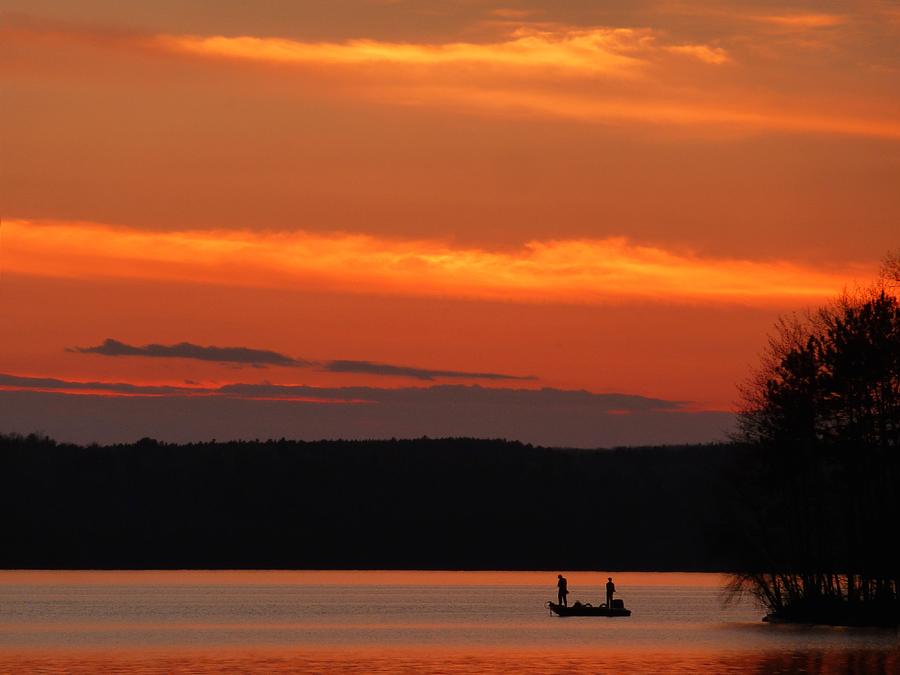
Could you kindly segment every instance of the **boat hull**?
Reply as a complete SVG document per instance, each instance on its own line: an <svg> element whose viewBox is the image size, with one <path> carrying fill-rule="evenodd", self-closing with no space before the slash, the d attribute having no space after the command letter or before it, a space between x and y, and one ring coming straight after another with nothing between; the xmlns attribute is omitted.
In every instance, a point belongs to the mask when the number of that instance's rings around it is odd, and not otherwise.
<svg viewBox="0 0 900 675"><path fill-rule="evenodd" d="M611 618L618 617L627 617L631 615L631 610L620 608L609 608L605 606L575 605L566 607L549 601L547 605L550 610L557 615L562 617L573 616L588 616L607 617Z"/></svg>

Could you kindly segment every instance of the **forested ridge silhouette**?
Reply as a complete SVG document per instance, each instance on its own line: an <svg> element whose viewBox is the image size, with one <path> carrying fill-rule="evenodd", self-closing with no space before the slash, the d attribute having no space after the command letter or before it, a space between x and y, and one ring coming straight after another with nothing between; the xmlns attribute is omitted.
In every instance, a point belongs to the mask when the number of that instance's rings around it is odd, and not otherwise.
<svg viewBox="0 0 900 675"><path fill-rule="evenodd" d="M33 435L0 437L3 488L0 492L4 527L0 566L7 568L360 568L717 570L734 569L728 538L732 528L720 505L737 478L731 469L744 449L736 444L583 450L544 448L499 440L439 439L303 442L286 440L165 444L146 438L132 445L74 446Z"/></svg>

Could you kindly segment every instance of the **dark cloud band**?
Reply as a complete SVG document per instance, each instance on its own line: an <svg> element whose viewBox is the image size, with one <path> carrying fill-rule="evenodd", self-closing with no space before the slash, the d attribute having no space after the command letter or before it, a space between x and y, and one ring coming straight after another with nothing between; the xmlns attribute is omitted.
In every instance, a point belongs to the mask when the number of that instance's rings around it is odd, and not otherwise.
<svg viewBox="0 0 900 675"><path fill-rule="evenodd" d="M388 404L415 404L446 406L463 404L507 405L576 408L596 413L673 412L685 410L687 403L620 393L594 393L582 390L490 388L477 385L437 385L421 387L387 388L359 386L341 387L318 387L303 385L289 385L234 383L216 387L170 386L147 386L127 383L71 381L54 378L34 378L0 373L0 386L25 390L107 392L120 394L178 396L201 394L216 397L276 400L282 399L287 401L308 399L342 401L363 401Z"/></svg>
<svg viewBox="0 0 900 675"><path fill-rule="evenodd" d="M474 372L426 369L367 361L351 360L335 360L326 362L324 369L330 372L367 374L385 376L407 377L427 381L441 378L479 379L484 380L536 380L535 376L518 376L487 372Z"/></svg>
<svg viewBox="0 0 900 675"><path fill-rule="evenodd" d="M0 387L39 391L68 391L103 392L119 394L142 395L168 395L172 396L199 391L197 389L185 387L137 385L128 383L81 381L70 381L53 378L46 378L24 377L0 373Z"/></svg>
<svg viewBox="0 0 900 675"><path fill-rule="evenodd" d="M305 367L313 364L306 361L293 358L275 351L238 347L203 346L185 342L172 345L152 344L136 346L108 338L101 345L90 347L75 347L71 351L82 353L100 354L106 356L129 356L167 358L183 358L222 363L232 363L256 366L274 366Z"/></svg>
<svg viewBox="0 0 900 675"><path fill-rule="evenodd" d="M440 379L461 379L499 381L536 381L536 376L520 376L489 372L474 372L438 369L430 369L360 360L332 360L320 362L294 358L276 351L239 347L203 346L187 342L170 345L154 344L135 346L108 337L101 345L86 347L75 347L68 350L77 353L121 357L181 358L214 362L247 365L255 367L275 366L304 368L317 366L328 372L359 374L392 377L405 377L425 381Z"/></svg>
<svg viewBox="0 0 900 675"><path fill-rule="evenodd" d="M625 394L549 389L524 389L470 385L435 385L416 387L320 387L237 383L219 387L146 387L136 384L68 381L60 379L0 375L0 431L28 433L38 430L62 440L85 442L124 442L147 436L173 441L282 437L312 440L326 438L386 438L445 437L504 438L543 445L592 447L716 441L723 439L735 424L731 412L694 410L685 403Z"/></svg>

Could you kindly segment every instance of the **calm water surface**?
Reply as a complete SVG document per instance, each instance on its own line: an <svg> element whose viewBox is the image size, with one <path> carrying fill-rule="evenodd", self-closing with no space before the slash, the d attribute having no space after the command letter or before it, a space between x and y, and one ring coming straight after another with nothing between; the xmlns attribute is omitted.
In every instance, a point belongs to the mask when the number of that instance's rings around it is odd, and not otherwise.
<svg viewBox="0 0 900 675"><path fill-rule="evenodd" d="M718 575L613 573L621 596L634 614L629 618L553 618L543 605L555 596L555 574L543 572L0 572L0 672L94 673L391 672L419 673L521 672L534 673L595 672L624 673L900 673L900 639L894 630L769 626L760 622L763 611L749 600L725 606ZM569 573L570 598L599 604L605 574Z"/></svg>

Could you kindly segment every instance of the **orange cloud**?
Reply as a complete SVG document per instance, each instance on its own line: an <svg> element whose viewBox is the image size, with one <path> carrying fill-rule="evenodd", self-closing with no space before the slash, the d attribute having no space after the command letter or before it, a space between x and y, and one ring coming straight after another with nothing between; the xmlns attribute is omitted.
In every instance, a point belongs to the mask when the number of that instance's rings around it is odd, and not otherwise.
<svg viewBox="0 0 900 675"><path fill-rule="evenodd" d="M775 132L856 136L900 140L900 121L817 115L813 112L792 111L756 107L736 108L712 103L698 104L677 100L643 100L621 96L604 98L557 92L551 94L538 90L508 89L484 89L449 86L445 87L422 87L418 91L419 98L408 102L412 104L425 102L472 109L497 114L514 114L544 116L604 124L642 123L652 125L675 125L763 132ZM398 89L384 88L381 95L401 96Z"/></svg>
<svg viewBox="0 0 900 675"><path fill-rule="evenodd" d="M829 107L787 100L755 99L759 95L735 89L720 82L706 83L682 72L668 55L685 56L709 66L734 62L726 49L703 44L664 44L651 29L597 29L557 31L518 29L508 41L481 44L461 43L434 45L354 40L341 43L310 43L270 38L242 37L158 36L155 45L167 51L208 58L275 64L370 67L357 85L356 95L386 104L427 105L456 108L478 113L528 115L603 123L671 124L769 132L845 135L900 139L900 124L894 116L865 118L842 114L834 108L831 94ZM548 72L578 78L615 77L603 86L561 86L557 79L541 77ZM762 17L766 20L826 21L819 17ZM408 67L428 69L427 79L403 70Z"/></svg>
<svg viewBox="0 0 900 675"><path fill-rule="evenodd" d="M627 74L642 62L629 54L649 46L653 39L649 32L624 28L599 28L556 32L518 29L506 41L493 43L460 43L432 44L395 43L372 40L350 40L338 43L315 43L275 38L207 36L158 36L155 41L156 45L166 50L207 57L232 59L279 64L318 64L341 65L384 64L433 67L465 64L520 68L524 69L547 68L578 73Z"/></svg>
<svg viewBox="0 0 900 675"><path fill-rule="evenodd" d="M670 52L690 56L695 58L703 62L717 65L731 62L731 58L724 49L700 44L691 44L689 45L679 45L669 46L664 49Z"/></svg>
<svg viewBox="0 0 900 675"><path fill-rule="evenodd" d="M358 39L335 42L308 42L279 38L244 36L161 35L151 36L115 34L114 39L101 39L89 31L29 28L7 31L4 36L14 40L45 39L73 41L90 48L145 51L213 62L282 66L286 85L322 95L355 98L386 105L410 105L457 109L468 113L584 121L593 124L673 124L707 130L857 136L900 140L900 123L895 113L896 103L874 89L871 97L842 97L834 89L777 92L762 80L754 85L754 64L741 62L723 47L699 43L673 44L660 32L645 28L576 28L544 26L517 29L502 39L489 42L414 43ZM787 27L838 25L846 19L835 14L739 16L741 20ZM792 68L789 54L783 57L786 69ZM304 77L291 79L292 67ZM722 64L735 64L723 74ZM767 37L757 36L763 46ZM807 43L794 39L794 46Z"/></svg>
<svg viewBox="0 0 900 675"><path fill-rule="evenodd" d="M346 292L493 300L595 304L635 299L669 302L696 301L763 304L815 300L833 295L854 278L869 276L871 269L824 270L784 261L761 261L709 258L632 243L625 239L533 241L514 251L457 247L435 240L400 240L353 234L326 235L307 232L192 231L184 232L151 231L78 222L35 223L20 220L3 223L3 268L6 273L83 278L133 278L258 287L315 288Z"/></svg>
<svg viewBox="0 0 900 675"><path fill-rule="evenodd" d="M788 28L805 29L832 27L847 23L847 19L845 16L829 14L811 14L766 15L749 17L754 20L760 22Z"/></svg>
<svg viewBox="0 0 900 675"><path fill-rule="evenodd" d="M635 70L667 52L690 56L704 63L717 64L728 62L730 58L724 49L703 44L665 45L653 30L629 28L603 28L542 30L520 27L513 31L507 40L490 43L457 43L434 44L396 43L358 39L338 43L306 42L277 38L209 36L182 36L160 35L153 40L155 46L165 50L193 55L277 64L317 64L340 65L385 64L431 67L472 64L533 70L548 68L577 75L596 74L633 75Z"/></svg>

